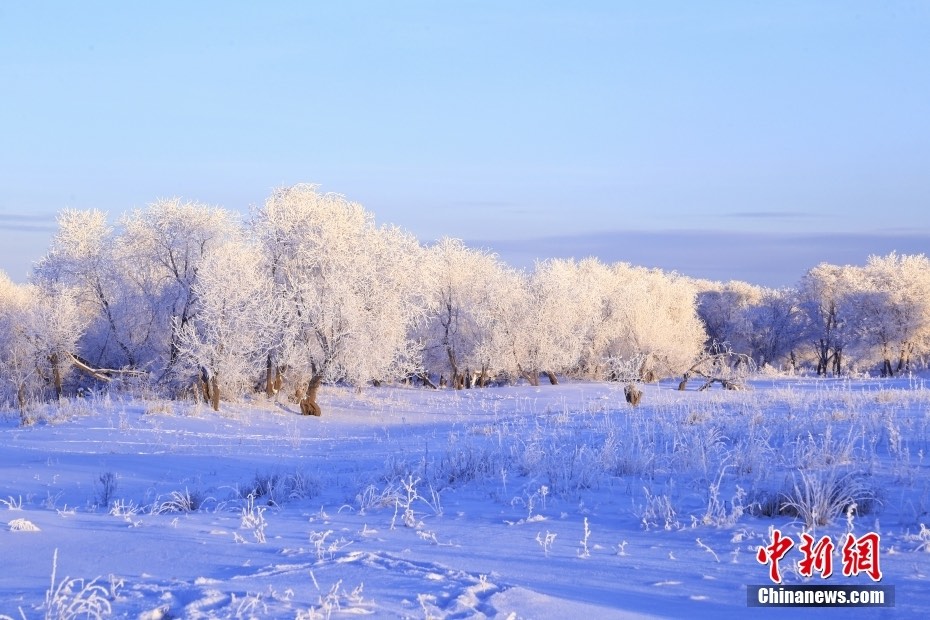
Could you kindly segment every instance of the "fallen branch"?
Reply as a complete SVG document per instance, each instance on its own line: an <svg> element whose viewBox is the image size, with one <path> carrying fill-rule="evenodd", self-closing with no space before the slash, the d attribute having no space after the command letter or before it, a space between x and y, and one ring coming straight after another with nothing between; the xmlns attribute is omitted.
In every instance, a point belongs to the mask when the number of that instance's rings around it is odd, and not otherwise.
<svg viewBox="0 0 930 620"><path fill-rule="evenodd" d="M685 390L690 379L695 376L700 377L706 381L698 390L704 391L715 383L719 383L726 390L741 390L746 388L741 381L756 367L751 357L745 354L734 353L726 344L714 343L707 352L686 371L678 387L679 392ZM741 366L743 370L736 370Z"/></svg>
<svg viewBox="0 0 930 620"><path fill-rule="evenodd" d="M110 382L116 376L143 376L146 374L142 371L130 369L100 369L94 368L85 360L74 354L69 352L68 355L75 368L93 378L103 382Z"/></svg>
<svg viewBox="0 0 930 620"><path fill-rule="evenodd" d="M68 354L75 368L97 380L105 382L111 381L111 377L105 375L85 363L80 358L70 353Z"/></svg>

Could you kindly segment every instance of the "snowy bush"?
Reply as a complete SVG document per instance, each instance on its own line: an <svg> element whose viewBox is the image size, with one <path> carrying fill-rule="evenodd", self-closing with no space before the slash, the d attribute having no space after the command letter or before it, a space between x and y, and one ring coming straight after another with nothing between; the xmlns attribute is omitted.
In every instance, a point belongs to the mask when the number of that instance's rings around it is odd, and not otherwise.
<svg viewBox="0 0 930 620"><path fill-rule="evenodd" d="M870 513L876 500L874 491L869 487L861 474L840 471L838 467L831 467L825 470L819 471L799 470L790 490L785 495L785 500L781 505L781 514L794 514L803 521L806 528L810 529L831 524L835 518L848 514L861 515Z"/></svg>
<svg viewBox="0 0 930 620"><path fill-rule="evenodd" d="M97 579L87 582L82 579L73 579L65 576L61 581L57 581L58 553L57 548L54 553L50 587L46 593L44 608L46 620L70 620L85 619L100 620L111 615L110 591L105 587L97 583Z"/></svg>
<svg viewBox="0 0 930 620"><path fill-rule="evenodd" d="M259 499L271 506L280 506L289 501L312 498L320 492L320 480L300 469L296 469L293 473L283 473L276 471L256 472L252 479L246 483L238 486L236 490L237 497L241 499Z"/></svg>
<svg viewBox="0 0 930 620"><path fill-rule="evenodd" d="M255 505L254 498L249 495L245 505L241 508L240 515L241 517L240 528L251 532L257 543L266 543L265 531L267 524L264 514L267 509L267 506Z"/></svg>
<svg viewBox="0 0 930 620"><path fill-rule="evenodd" d="M457 435L451 434L449 438L449 444L446 450L436 462L429 464L428 473L431 479L437 483L455 486L474 481L480 481L495 477L505 465L502 454L489 446L481 446L465 441Z"/></svg>
<svg viewBox="0 0 930 620"><path fill-rule="evenodd" d="M11 532L37 532L41 531L39 527L27 519L20 518L9 521L8 525Z"/></svg>
<svg viewBox="0 0 930 620"><path fill-rule="evenodd" d="M182 491L172 491L166 498L158 497L152 507L152 514L180 513L190 513L200 510L204 503L210 499L204 496L201 492L196 490L192 491L186 488Z"/></svg>
<svg viewBox="0 0 930 620"><path fill-rule="evenodd" d="M96 498L97 505L108 509L113 500L119 485L118 480L118 476L112 472L104 472L98 476L94 483L96 494Z"/></svg>

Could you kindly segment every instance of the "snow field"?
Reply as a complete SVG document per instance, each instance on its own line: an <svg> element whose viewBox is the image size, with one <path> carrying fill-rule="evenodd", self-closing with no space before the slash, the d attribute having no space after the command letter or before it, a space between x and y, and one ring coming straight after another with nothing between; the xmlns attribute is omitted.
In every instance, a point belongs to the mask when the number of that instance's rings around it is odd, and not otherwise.
<svg viewBox="0 0 930 620"><path fill-rule="evenodd" d="M661 617L746 615L746 584L766 584L769 571L754 558L774 527L796 539L803 530L831 536L880 532L883 584L896 586L897 606L889 610L842 610L856 617L921 617L930 604L930 476L925 456L930 446L930 393L919 380L869 381L776 379L756 382L748 392L677 392L672 384L647 385L642 406L632 410L623 399L622 385L589 383L456 391L395 388L325 390L320 397L328 415L317 419L297 415L295 405L258 400L213 411L197 404L101 395L36 410L36 425L23 428L15 411L0 421L0 527L0 614L14 618L77 617L75 609L96 616L155 618L337 617L345 615L422 618ZM786 583L872 584L867 577L802 578L793 555L781 563ZM799 610L753 610L762 615L797 614Z"/></svg>

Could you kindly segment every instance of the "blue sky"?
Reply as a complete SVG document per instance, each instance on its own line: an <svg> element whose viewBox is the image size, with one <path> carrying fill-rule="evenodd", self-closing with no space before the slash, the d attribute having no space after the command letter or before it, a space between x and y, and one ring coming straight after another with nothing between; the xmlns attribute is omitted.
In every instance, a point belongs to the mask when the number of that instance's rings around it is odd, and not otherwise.
<svg viewBox="0 0 930 620"><path fill-rule="evenodd" d="M381 221L401 225L425 241L448 235L485 245L521 267L537 256L596 255L718 279L738 278L770 285L791 284L816 262L863 262L871 253L930 251L930 36L930 4L926 2L350 2L186 3L41 2L0 4L0 268L19 281L46 250L59 208L101 208L115 220L122 211L174 195L245 212L279 185L313 181L362 203Z"/></svg>

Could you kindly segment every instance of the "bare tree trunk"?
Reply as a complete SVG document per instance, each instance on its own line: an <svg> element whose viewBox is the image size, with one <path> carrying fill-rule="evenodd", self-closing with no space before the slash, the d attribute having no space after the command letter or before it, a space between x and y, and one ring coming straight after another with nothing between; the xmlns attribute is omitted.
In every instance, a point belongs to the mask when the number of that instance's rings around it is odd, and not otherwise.
<svg viewBox="0 0 930 620"><path fill-rule="evenodd" d="M318 391L322 383L322 375L318 373L314 373L308 383L306 392L299 402L300 408L303 415L321 416L322 412L320 407L316 401Z"/></svg>
<svg viewBox="0 0 930 620"><path fill-rule="evenodd" d="M829 354L829 348L826 342L822 339L819 340L818 347L817 376L826 376L830 357Z"/></svg>
<svg viewBox="0 0 930 620"><path fill-rule="evenodd" d="M214 411L219 411L220 393L216 373L211 378L210 382L211 386L210 392L211 394L211 404Z"/></svg>
<svg viewBox="0 0 930 620"><path fill-rule="evenodd" d="M539 371L528 371L524 369L518 365L517 368L520 374L531 386L535 387L539 386Z"/></svg>
<svg viewBox="0 0 930 620"><path fill-rule="evenodd" d="M900 374L906 372L910 370L909 363L910 344L905 343L901 349L897 366L897 373Z"/></svg>
<svg viewBox="0 0 930 620"><path fill-rule="evenodd" d="M200 367L200 375L198 383L204 399L204 403L210 403L212 399L211 397L210 382L210 377L209 373L205 367Z"/></svg>
<svg viewBox="0 0 930 620"><path fill-rule="evenodd" d="M60 359L58 353L54 353L48 358L51 365L53 379L53 383L57 400L60 401L62 396L63 389L62 384L62 375L60 365Z"/></svg>
<svg viewBox="0 0 930 620"><path fill-rule="evenodd" d="M274 366L270 352L267 357L266 366L266 382L265 388L266 396L271 397L275 396L274 381Z"/></svg>
<svg viewBox="0 0 930 620"><path fill-rule="evenodd" d="M478 387L483 388L487 386L489 378L488 369L488 365L483 365L477 379Z"/></svg>
<svg viewBox="0 0 930 620"><path fill-rule="evenodd" d="M558 380L555 373L551 371L545 371L545 373L551 385L558 385Z"/></svg>
<svg viewBox="0 0 930 620"><path fill-rule="evenodd" d="M424 371L418 375L424 385L429 387L433 389L437 389L437 385L432 382L429 377L428 373Z"/></svg>
<svg viewBox="0 0 930 620"><path fill-rule="evenodd" d="M454 389L459 390L464 388L464 377L459 372L459 370L455 355L451 347L447 346L446 349L450 365L452 376L452 384Z"/></svg>

